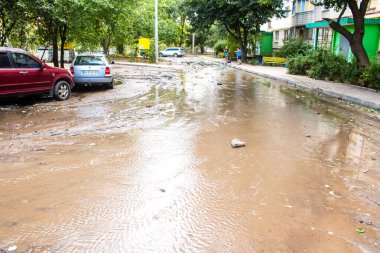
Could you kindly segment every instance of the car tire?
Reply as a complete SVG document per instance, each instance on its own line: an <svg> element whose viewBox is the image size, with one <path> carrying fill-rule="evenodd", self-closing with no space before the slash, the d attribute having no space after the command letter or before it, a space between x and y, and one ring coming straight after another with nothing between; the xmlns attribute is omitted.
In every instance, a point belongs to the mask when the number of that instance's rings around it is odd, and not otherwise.
<svg viewBox="0 0 380 253"><path fill-rule="evenodd" d="M57 100L61 101L65 100L69 98L71 94L71 89L70 85L67 81L63 80L59 80L55 85L53 91L53 97Z"/></svg>
<svg viewBox="0 0 380 253"><path fill-rule="evenodd" d="M178 57L178 54L176 53L172 56L177 57Z"/></svg>
<svg viewBox="0 0 380 253"><path fill-rule="evenodd" d="M114 88L113 83L113 81L111 81L111 82L107 84L106 88L109 89L113 89Z"/></svg>

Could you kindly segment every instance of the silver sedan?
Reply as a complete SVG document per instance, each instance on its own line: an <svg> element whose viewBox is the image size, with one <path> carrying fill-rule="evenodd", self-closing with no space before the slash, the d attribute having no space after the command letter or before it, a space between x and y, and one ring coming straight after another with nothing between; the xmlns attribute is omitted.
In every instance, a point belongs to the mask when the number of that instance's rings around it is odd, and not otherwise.
<svg viewBox="0 0 380 253"><path fill-rule="evenodd" d="M70 70L71 74L73 75L76 86L86 86L101 85L105 86L110 89L113 89L114 72L111 65L112 63L105 55L101 54L79 54L74 60L71 65Z"/></svg>

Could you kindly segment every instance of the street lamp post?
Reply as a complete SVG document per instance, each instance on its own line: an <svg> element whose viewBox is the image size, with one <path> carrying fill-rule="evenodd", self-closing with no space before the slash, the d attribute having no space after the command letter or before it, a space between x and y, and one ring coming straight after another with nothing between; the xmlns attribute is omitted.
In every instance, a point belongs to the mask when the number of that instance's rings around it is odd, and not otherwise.
<svg viewBox="0 0 380 253"><path fill-rule="evenodd" d="M155 51L156 63L158 63L158 58L159 54L158 49L158 38L159 40L158 35L158 0L155 0Z"/></svg>

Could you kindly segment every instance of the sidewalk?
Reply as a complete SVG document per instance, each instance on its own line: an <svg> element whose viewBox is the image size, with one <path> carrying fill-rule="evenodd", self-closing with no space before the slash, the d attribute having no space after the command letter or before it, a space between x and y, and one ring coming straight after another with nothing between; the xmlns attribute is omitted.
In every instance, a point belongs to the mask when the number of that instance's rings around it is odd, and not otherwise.
<svg viewBox="0 0 380 253"><path fill-rule="evenodd" d="M263 66L252 65L246 64L238 65L234 62L227 65L231 67L265 77L281 81L287 85L298 89L304 91L316 94L321 94L335 98L351 102L362 106L380 111L380 93L377 91L357 86L327 81L317 80L304 76L300 76L287 74L287 69L283 67ZM222 59L218 59L210 57L201 57L213 62L224 63L226 62Z"/></svg>

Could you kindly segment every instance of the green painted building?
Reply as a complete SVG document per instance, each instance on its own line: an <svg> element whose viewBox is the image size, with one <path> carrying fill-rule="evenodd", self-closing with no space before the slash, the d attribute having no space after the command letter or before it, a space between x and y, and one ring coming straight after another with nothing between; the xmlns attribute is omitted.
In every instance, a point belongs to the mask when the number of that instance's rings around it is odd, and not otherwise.
<svg viewBox="0 0 380 253"><path fill-rule="evenodd" d="M268 56L272 56L273 33L271 32L261 32L257 37L255 40L255 55Z"/></svg>
<svg viewBox="0 0 380 253"><path fill-rule="evenodd" d="M369 58L372 63L379 62L380 38L380 19L365 19L365 34L363 40L363 44ZM345 55L349 61L352 59L353 55L351 51L349 43L347 39L339 33L333 30L331 38L325 38L329 40L329 44L331 45L331 49L337 54ZM330 27L326 21L317 22L306 24L306 28L314 28L313 35L314 47L319 48L321 43L326 44L321 36L324 36L323 32ZM343 18L339 23L352 33L354 30L354 22L353 18Z"/></svg>

